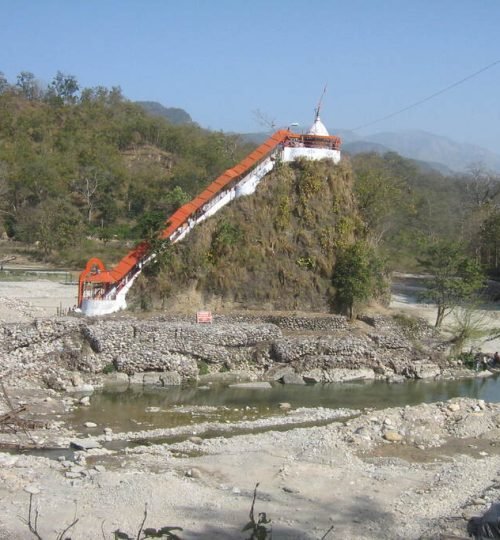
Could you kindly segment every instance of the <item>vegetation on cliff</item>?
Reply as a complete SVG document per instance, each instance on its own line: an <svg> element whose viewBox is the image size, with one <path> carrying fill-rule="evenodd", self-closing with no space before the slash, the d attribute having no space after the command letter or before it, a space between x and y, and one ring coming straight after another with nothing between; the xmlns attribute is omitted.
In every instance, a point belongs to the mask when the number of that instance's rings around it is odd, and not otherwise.
<svg viewBox="0 0 500 540"><path fill-rule="evenodd" d="M331 309L335 299L332 279L337 253L353 243L362 233L363 225L358 213L353 191L353 175L348 162L335 165L328 161L316 162L303 159L289 164L280 164L265 178L254 195L236 200L190 234L189 242L183 242L170 247L163 255L161 264L148 272L149 282L167 306L176 306L180 297L184 299L188 290L196 291L205 305L222 303L233 306L281 309L304 309L322 311ZM138 290L143 300L146 291L139 286Z"/></svg>

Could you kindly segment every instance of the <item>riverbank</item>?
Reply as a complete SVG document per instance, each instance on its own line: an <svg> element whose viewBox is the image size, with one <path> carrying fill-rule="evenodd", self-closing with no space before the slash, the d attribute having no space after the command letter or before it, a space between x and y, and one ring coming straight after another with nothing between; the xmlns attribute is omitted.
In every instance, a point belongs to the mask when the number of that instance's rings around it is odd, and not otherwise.
<svg viewBox="0 0 500 540"><path fill-rule="evenodd" d="M96 419L94 430L101 430L98 447L70 455L61 451L61 459L0 453L0 500L4 510L0 518L1 538L31 538L30 534L18 516L27 516L30 493L40 512L38 527L41 538L55 538L76 516L79 520L72 531L72 539L110 537L117 528L136 535L147 503L147 528L174 525L184 528L181 537L186 539L247 538L240 531L247 521L255 484L260 482L255 512L265 512L272 521L273 538L319 539L333 526L331 538L367 539L380 538L394 539L443 538L445 533L465 536L467 518L482 513L499 495L498 473L500 469L500 406L472 399L456 399L448 402L361 412L343 410L329 416L327 425L297 428L291 422L286 429L273 429L256 434L238 434L238 421L222 436L211 437L198 431L196 421L179 441L165 443L153 433L146 433L148 444L115 449L105 440L117 437ZM86 440L83 426L79 435L60 426L48 430L58 434L54 442L67 443L77 436ZM319 410L291 411L285 415L292 421L319 414ZM47 430L35 430L32 435L47 438ZM41 402L52 409L56 405L40 395Z"/></svg>
<svg viewBox="0 0 500 540"><path fill-rule="evenodd" d="M381 538L394 539L443 538L452 534L465 537L467 518L483 513L499 496L500 446L500 404L462 397L443 402L391 408L296 406L292 400L278 404L263 417L245 404L229 412L225 406L191 405L164 410L148 405L147 415L183 416L181 424L168 428L139 424L132 429L113 426L91 405L101 384L117 385L116 400L120 401L119 387L155 388L169 392L198 376L200 392L213 381L226 384L255 380L255 386L280 383L295 388L307 382L371 380L390 381L443 379L478 375L446 360L447 343L424 322L385 314L368 315L353 323L339 316L287 314L236 315L216 316L214 325L194 325L188 317L141 319L124 315L94 322L76 317L43 318L44 307L21 303L3 307L4 324L0 325L0 373L8 395L0 399L0 415L19 409L0 435L3 446L40 447L42 451L0 453L0 538L33 538L26 524L30 495L39 511L38 532L44 540L53 538L77 518L71 539L108 538L119 528L135 538L147 507L146 527L178 526L184 529L179 535L184 539L249 538L241 530L247 522L255 485L259 481L255 512L266 512L273 528L273 538L319 539L333 527L327 538L366 539ZM96 414L79 415L88 409Z"/></svg>

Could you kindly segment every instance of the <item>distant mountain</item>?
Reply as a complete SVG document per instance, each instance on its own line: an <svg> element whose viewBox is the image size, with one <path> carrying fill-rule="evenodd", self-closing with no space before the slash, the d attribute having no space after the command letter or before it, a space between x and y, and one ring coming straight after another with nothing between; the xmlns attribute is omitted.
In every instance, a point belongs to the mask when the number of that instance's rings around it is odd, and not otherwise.
<svg viewBox="0 0 500 540"><path fill-rule="evenodd" d="M253 143L258 145L265 141L267 138L271 136L272 132L253 132L249 133L242 133L241 136L245 142Z"/></svg>
<svg viewBox="0 0 500 540"><path fill-rule="evenodd" d="M367 141L361 140L359 141L349 142L342 145L342 151L347 154L354 155L361 153L368 153L372 152L383 155L389 152L393 152L395 151L384 145ZM423 172L428 173L426 172L436 171L444 175L450 175L454 173L451 169L442 163L421 160L406 157L412 162Z"/></svg>
<svg viewBox="0 0 500 540"><path fill-rule="evenodd" d="M360 153L367 153L372 152L380 154L383 154L391 151L391 149L384 145L368 141L362 140L357 141L349 142L346 143L344 141L342 145L342 150L352 155Z"/></svg>
<svg viewBox="0 0 500 540"><path fill-rule="evenodd" d="M191 117L183 108L166 107L157 102L149 101L136 101L136 103L152 116L157 116L165 118L173 124L187 124L193 122Z"/></svg>
<svg viewBox="0 0 500 540"><path fill-rule="evenodd" d="M390 151L398 152L401 156L415 160L420 167L437 170L444 174L451 174L455 172L462 172L473 163L480 163L486 168L500 173L500 155L476 145L457 142L449 138L418 130L410 130L398 132L383 132L361 137L351 130L334 129L329 132L340 136L343 144L341 149L350 154L369 152L384 153ZM260 144L270 133L249 133L242 135L249 141Z"/></svg>
<svg viewBox="0 0 500 540"><path fill-rule="evenodd" d="M423 161L440 163L455 171L463 171L472 163L480 163L489 169L500 172L500 155L479 146L467 143L461 143L448 138L423 131L415 130L408 130L395 133L390 132L378 133L366 137L367 140L386 146L403 156Z"/></svg>
<svg viewBox="0 0 500 540"><path fill-rule="evenodd" d="M373 152L381 154L397 150L388 146L368 140L361 140L353 131L340 129L333 132L342 139L342 151L350 155ZM420 170L427 172L433 170L445 175L449 175L455 173L448 166L442 163L418 159L413 159L399 152L397 152L406 157L410 158ZM251 133L241 134L244 140L255 144L260 144L266 140L271 134L270 132L255 132Z"/></svg>

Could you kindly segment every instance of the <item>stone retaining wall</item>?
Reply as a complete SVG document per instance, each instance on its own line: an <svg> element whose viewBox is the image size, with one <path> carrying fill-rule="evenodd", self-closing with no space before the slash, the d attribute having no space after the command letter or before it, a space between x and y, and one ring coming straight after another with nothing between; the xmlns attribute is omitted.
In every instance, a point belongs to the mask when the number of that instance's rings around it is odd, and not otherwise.
<svg viewBox="0 0 500 540"><path fill-rule="evenodd" d="M146 372L167 372L179 374L179 380L195 379L199 373L239 370L260 378L275 378L281 368L286 367L287 380L299 380L293 375L319 381L348 380L353 378L432 377L439 375L440 370L421 346L417 348L411 340L404 335L391 318L377 319L377 324L371 324L371 331L363 332L349 324L345 317L333 316L316 317L235 315L231 316L217 316L213 324L196 324L185 318L162 317L143 321L131 318L92 320L75 318L39 320L31 324L6 324L0 327L0 375L8 370L18 374L19 381L25 376L42 380L63 380L68 373L76 370L93 374L114 370L130 375ZM311 331L318 331L321 335L311 335Z"/></svg>

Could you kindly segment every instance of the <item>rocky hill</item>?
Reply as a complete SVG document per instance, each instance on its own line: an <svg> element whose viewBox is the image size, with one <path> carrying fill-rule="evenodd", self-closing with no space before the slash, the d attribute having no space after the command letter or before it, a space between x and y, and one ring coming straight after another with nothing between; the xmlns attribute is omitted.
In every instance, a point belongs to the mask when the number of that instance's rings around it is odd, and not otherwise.
<svg viewBox="0 0 500 540"><path fill-rule="evenodd" d="M261 309L301 309L318 311L331 309L332 291L331 281L337 250L353 241L360 224L353 192L353 175L348 161L340 164L302 160L288 165L279 165L264 180L254 195L237 200L198 227L190 234L189 239L172 247L164 257L163 270L157 275L149 278L156 280L158 292L164 298L164 307L171 309L191 308L198 306L255 307ZM136 289L136 301L142 300L145 290L140 284Z"/></svg>

